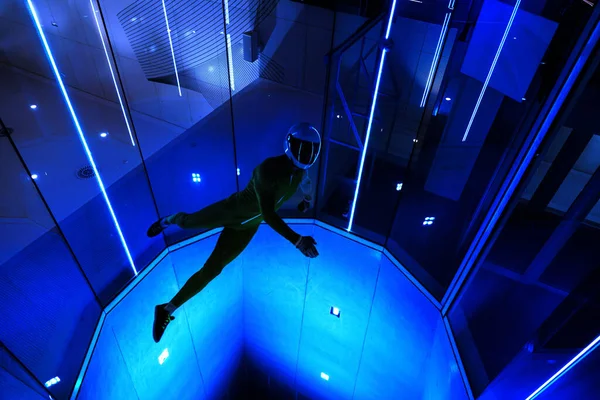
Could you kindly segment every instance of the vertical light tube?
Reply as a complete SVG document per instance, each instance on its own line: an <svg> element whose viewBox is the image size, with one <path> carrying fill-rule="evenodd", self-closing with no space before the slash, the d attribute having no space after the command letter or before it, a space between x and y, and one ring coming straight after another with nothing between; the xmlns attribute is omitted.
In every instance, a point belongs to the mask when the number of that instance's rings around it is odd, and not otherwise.
<svg viewBox="0 0 600 400"><path fill-rule="evenodd" d="M226 34L227 53L229 64L229 70L230 82L231 90L234 91L235 89L235 84L233 66L232 52L231 39L230 34Z"/></svg>
<svg viewBox="0 0 600 400"><path fill-rule="evenodd" d="M167 30L170 47L171 51L175 74L176 77L179 94L179 96L182 96L181 88L180 83L174 50L172 40L171 32L169 24L167 12L165 2L166 1L162 0L162 4Z"/></svg>
<svg viewBox="0 0 600 400"><path fill-rule="evenodd" d="M137 275L137 270L117 219L94 159L92 155L73 107L59 72L52 53L43 30L36 11L31 0L27 0L28 7L35 24L42 43L65 102L69 111L82 145L92 168L106 204L109 211L123 247L135 275Z"/></svg>
<svg viewBox="0 0 600 400"><path fill-rule="evenodd" d="M378 97L380 83L387 50L385 47L382 51L380 62L378 68L377 77L369 117L365 140L362 151L355 190L350 213L349 222L347 230L351 231L355 214L356 206L360 189L363 172L364 168L364 164L368 148L372 125ZM389 39L389 37L397 0L393 0L388 19L385 35L385 40Z"/></svg>
<svg viewBox="0 0 600 400"><path fill-rule="evenodd" d="M373 120L377 102L380 82L387 49L383 49L379 66L377 78L369 118L366 134L365 142L364 144L360 162L356 186L350 214L349 222L347 230L351 231L353 223L357 201L361 183L361 180L364 168L364 164L367 152L371 132Z"/></svg>
<svg viewBox="0 0 600 400"><path fill-rule="evenodd" d="M421 108L425 106L426 101L431 89L433 81L433 78L441 53L443 41L448 28L451 15L451 13L446 13L439 38L437 44L436 48L426 83L422 97L420 105Z"/></svg>
<svg viewBox="0 0 600 400"><path fill-rule="evenodd" d="M600 343L600 335L598 337L566 364L558 371L530 395L525 400L531 400L538 396L542 392L551 385L569 370L573 367L595 349Z"/></svg>
<svg viewBox="0 0 600 400"><path fill-rule="evenodd" d="M463 142L466 141L481 102L487 88L490 80L495 68L498 59L500 55L509 32L512 26L515 17L520 5L521 0L517 0L508 23L505 30L504 34L502 38L487 76L474 109L462 139Z"/></svg>
<svg viewBox="0 0 600 400"><path fill-rule="evenodd" d="M94 5L93 4L93 0L89 0L94 18L98 31L102 44L107 62L113 82L118 99L120 104L121 109L127 128L131 141L132 145L136 146L135 142L127 115L125 110L124 103L121 97L120 93L115 76L110 59L104 39L102 33L99 22Z"/></svg>

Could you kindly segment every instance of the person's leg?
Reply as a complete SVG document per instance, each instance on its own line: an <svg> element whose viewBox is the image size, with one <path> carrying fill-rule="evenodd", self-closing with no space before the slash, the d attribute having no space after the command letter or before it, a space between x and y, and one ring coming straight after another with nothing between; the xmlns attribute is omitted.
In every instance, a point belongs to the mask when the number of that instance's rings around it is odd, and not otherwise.
<svg viewBox="0 0 600 400"><path fill-rule="evenodd" d="M222 200L193 213L189 213L181 212L162 218L151 225L147 233L148 237L153 237L159 234L170 225L176 225L183 229L210 229L225 226L232 223L231 219L232 211L227 205L226 200Z"/></svg>
<svg viewBox="0 0 600 400"><path fill-rule="evenodd" d="M239 230L229 228L225 228L220 235L215 248L203 267L190 278L173 298L170 303L178 308L198 293L220 274L224 268L236 258L247 246L257 231L257 227L249 229Z"/></svg>
<svg viewBox="0 0 600 400"><path fill-rule="evenodd" d="M215 248L202 268L188 279L184 285L169 303L156 306L155 311L155 319L153 333L154 339L157 343L162 336L169 322L174 319L171 315L174 311L197 294L203 289L215 278L221 273L224 268L236 258L247 246L257 231L258 225L247 229L241 230L230 228L224 228L220 235Z"/></svg>

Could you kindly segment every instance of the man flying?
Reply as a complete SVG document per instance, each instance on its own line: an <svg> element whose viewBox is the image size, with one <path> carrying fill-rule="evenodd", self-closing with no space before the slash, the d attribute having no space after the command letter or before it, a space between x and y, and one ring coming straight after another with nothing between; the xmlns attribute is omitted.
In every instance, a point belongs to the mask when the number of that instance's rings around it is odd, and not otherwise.
<svg viewBox="0 0 600 400"><path fill-rule="evenodd" d="M202 268L192 275L170 302L156 306L153 327L153 338L158 344L173 316L174 311L202 290L230 263L246 248L263 220L272 228L296 247L307 257L313 258L318 256L315 239L309 236L301 236L290 228L276 212L289 199L294 195L298 187L310 182L306 171L317 161L321 147L321 139L317 130L308 123L300 123L291 127L284 141L285 154L275 157L268 158L255 168L248 186L243 190L191 214L180 212L161 219L151 225L146 234L150 237L156 236L172 224L184 229L204 228L209 229L223 227L215 248Z"/></svg>

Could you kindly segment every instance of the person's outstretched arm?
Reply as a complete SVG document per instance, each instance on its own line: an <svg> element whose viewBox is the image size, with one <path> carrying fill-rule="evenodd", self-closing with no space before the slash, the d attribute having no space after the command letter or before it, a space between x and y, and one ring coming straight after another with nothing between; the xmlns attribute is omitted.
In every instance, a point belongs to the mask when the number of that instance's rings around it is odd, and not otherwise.
<svg viewBox="0 0 600 400"><path fill-rule="evenodd" d="M264 220L267 224L279 234L295 245L300 241L301 236L289 227L281 217L276 213L275 208L277 200L272 186L267 182L261 182L263 183L256 188L260 210Z"/></svg>

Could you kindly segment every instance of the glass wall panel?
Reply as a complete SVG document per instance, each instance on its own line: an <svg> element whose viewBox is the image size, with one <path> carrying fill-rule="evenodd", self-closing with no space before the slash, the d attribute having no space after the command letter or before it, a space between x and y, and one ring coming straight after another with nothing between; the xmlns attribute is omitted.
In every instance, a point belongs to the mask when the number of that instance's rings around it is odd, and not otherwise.
<svg viewBox="0 0 600 400"><path fill-rule="evenodd" d="M339 14L339 23L336 19L335 48L330 61L330 79L328 83L328 97L324 125L324 147L318 196L319 203L317 215L319 219L344 229L348 228L355 191L362 149L364 144L372 98L372 92L380 54L379 45L385 18L387 14L386 10L382 10L382 15L371 20L364 17L360 20L357 16ZM359 233L379 243L384 243L384 236L379 232L362 230L358 225ZM359 35L348 34L349 26L360 31Z"/></svg>
<svg viewBox="0 0 600 400"><path fill-rule="evenodd" d="M440 63L428 98L421 111L425 78L430 70L431 52L442 22L438 18L424 36L424 46L417 63L414 86L404 113L395 111L406 134L397 134L396 154L412 155L403 176L397 212L387 247L438 299L442 299L514 160L517 153L554 85L593 9L585 4L565 2L542 5L530 0L507 2L488 0L470 5L458 2L449 23L449 33L442 50ZM390 178L387 187L394 187L394 181ZM402 32L400 27L392 32Z"/></svg>
<svg viewBox="0 0 600 400"><path fill-rule="evenodd" d="M192 213L236 191L236 170L235 166L225 38L223 5L221 1L191 2L186 0L138 1L129 4L118 2L100 0L98 5L110 42L111 48L128 105L133 127L136 131L160 217L180 212ZM200 226L186 231L173 228L166 231L166 241L170 244L196 234L206 228ZM152 221L144 219L137 222L145 232Z"/></svg>
<svg viewBox="0 0 600 400"><path fill-rule="evenodd" d="M240 189L244 188L251 178L254 168L267 158L283 155L285 137L291 126L300 122L307 122L321 131L323 104L323 96L327 67L324 58L330 50L334 31L334 11L319 4L310 5L288 0L274 1L256 1L246 2L225 2L226 12L230 16L226 23L229 46L228 50L230 69L230 87L233 98L233 109ZM280 215L286 217L310 217L314 215L312 210L299 211L298 207L304 195L300 189L290 200L282 205ZM307 171L313 184L304 188L313 199L318 180L318 163Z"/></svg>
<svg viewBox="0 0 600 400"><path fill-rule="evenodd" d="M590 79L582 81L582 93L541 148L540 155L513 201L509 214L504 218L502 227L478 270L449 314L452 328L474 393L483 399L500 398L526 398L600 335L600 246L600 232L596 212L600 195L600 153L592 151L597 145L599 125L592 111L600 108L600 70L596 69ZM583 398L587 397L572 395L568 398Z"/></svg>
<svg viewBox="0 0 600 400"><path fill-rule="evenodd" d="M42 178L33 179L31 172L26 170L10 142L11 137L1 136L0 141L0 260L0 312L3 316L3 321L0 325L0 345L4 345L39 381L45 383L56 377L60 379L48 389L58 398L66 398L74 384L101 311L97 295L83 274L82 267L75 258L61 231L55 224L35 186ZM3 375L0 379L11 387L13 379ZM2 398L5 394L11 398L26 398L22 397L11 397L2 383ZM21 377L7 369L18 380L27 381L28 377ZM5 359L0 348L0 362ZM17 129L11 135L18 136Z"/></svg>
<svg viewBox="0 0 600 400"><path fill-rule="evenodd" d="M0 385L3 397L10 398L27 400L32 399L47 399L48 395L45 391L41 383L37 382L34 377L30 375L23 365L19 363L9 351L0 343Z"/></svg>
<svg viewBox="0 0 600 400"><path fill-rule="evenodd" d="M133 125L119 82L119 75L110 55L110 45L102 28L102 19L95 4L83 1L71 4L41 1L23 2L13 1L2 9L2 29L8 39L1 44L4 61L1 74L2 108L6 124L14 130L13 138L23 159L36 178L37 183L94 288L104 303L164 248L164 240L149 241L145 236L146 227L157 218L157 212L143 165Z"/></svg>

